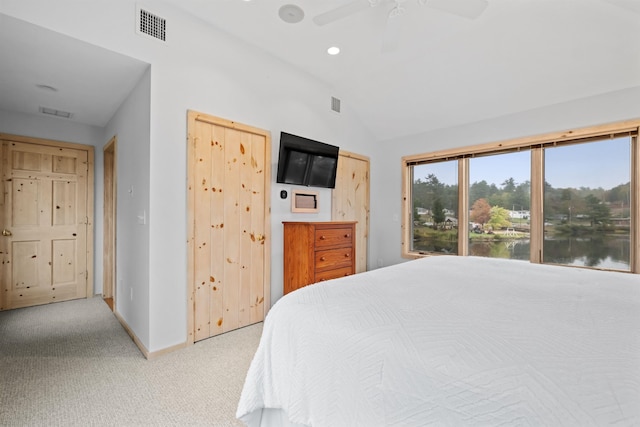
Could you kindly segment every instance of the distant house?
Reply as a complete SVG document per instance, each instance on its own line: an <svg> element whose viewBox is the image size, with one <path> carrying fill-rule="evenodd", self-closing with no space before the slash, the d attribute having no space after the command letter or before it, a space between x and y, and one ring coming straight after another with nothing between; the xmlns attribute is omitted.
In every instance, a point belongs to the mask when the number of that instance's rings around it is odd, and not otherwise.
<svg viewBox="0 0 640 427"><path fill-rule="evenodd" d="M611 224L617 227L630 227L631 222L630 218L610 218Z"/></svg>
<svg viewBox="0 0 640 427"><path fill-rule="evenodd" d="M528 220L530 217L530 211L528 210L509 210L509 215L511 219L521 219Z"/></svg>
<svg viewBox="0 0 640 427"><path fill-rule="evenodd" d="M448 216L446 216L446 218L444 222L444 228L446 229L450 229L457 228L458 224L458 219L454 217Z"/></svg>

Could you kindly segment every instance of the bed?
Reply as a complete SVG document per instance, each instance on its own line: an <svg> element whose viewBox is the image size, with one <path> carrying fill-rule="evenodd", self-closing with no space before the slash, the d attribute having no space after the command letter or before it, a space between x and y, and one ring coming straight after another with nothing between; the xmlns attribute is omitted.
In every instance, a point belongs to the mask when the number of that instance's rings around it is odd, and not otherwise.
<svg viewBox="0 0 640 427"><path fill-rule="evenodd" d="M247 375L236 414L247 426L343 426L508 425L565 426L640 425L640 275L536 264L521 261L457 256L434 256L305 287L283 297L273 306L266 319L260 343Z"/></svg>

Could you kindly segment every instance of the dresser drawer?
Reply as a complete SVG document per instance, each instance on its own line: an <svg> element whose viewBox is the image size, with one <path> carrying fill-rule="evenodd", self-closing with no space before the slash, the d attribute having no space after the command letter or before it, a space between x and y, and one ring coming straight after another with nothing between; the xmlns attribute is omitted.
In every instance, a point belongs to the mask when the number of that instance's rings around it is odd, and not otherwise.
<svg viewBox="0 0 640 427"><path fill-rule="evenodd" d="M349 267L345 267L321 272L317 272L315 275L315 282L320 282L328 280L347 276L353 274L353 269L350 265Z"/></svg>
<svg viewBox="0 0 640 427"><path fill-rule="evenodd" d="M352 266L353 250L351 247L340 248L318 251L315 254L315 267L316 271L330 269L343 266Z"/></svg>
<svg viewBox="0 0 640 427"><path fill-rule="evenodd" d="M345 227L341 228L321 228L315 230L315 244L317 250L324 247L341 246L352 245L353 239L353 229L350 227Z"/></svg>

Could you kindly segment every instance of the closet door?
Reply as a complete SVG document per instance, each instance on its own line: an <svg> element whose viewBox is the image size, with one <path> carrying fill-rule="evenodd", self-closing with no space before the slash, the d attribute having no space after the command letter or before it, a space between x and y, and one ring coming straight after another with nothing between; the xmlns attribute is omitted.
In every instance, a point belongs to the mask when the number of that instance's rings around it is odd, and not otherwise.
<svg viewBox="0 0 640 427"><path fill-rule="evenodd" d="M196 341L262 321L269 307L269 227L270 137L266 131L204 114L189 112L189 141L189 264L190 332L191 341Z"/></svg>
<svg viewBox="0 0 640 427"><path fill-rule="evenodd" d="M332 192L332 221L356 221L356 238L355 242L356 264L356 273L367 271L369 223L369 174L370 166L369 157L347 152L340 150L335 188Z"/></svg>

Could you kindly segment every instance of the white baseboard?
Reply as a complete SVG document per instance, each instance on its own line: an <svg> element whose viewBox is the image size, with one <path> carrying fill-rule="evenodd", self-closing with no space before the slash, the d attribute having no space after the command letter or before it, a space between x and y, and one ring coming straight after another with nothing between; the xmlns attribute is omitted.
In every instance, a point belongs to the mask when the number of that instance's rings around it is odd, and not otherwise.
<svg viewBox="0 0 640 427"><path fill-rule="evenodd" d="M177 350L187 347L187 342L179 344L163 349L151 352L145 347L136 335L129 326L122 316L116 311L114 311L114 315L137 346L145 358L148 360L152 359L171 352Z"/></svg>

